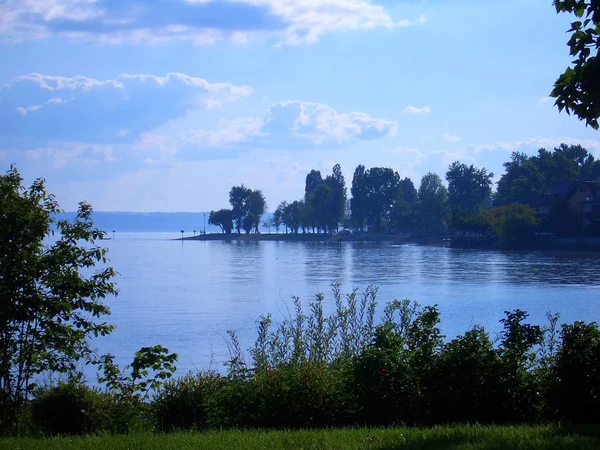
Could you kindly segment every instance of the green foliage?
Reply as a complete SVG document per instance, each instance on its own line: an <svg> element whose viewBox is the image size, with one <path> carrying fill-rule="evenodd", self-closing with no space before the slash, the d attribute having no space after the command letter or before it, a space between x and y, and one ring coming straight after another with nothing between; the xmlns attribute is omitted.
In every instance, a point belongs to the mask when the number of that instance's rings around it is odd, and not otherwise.
<svg viewBox="0 0 600 450"><path fill-rule="evenodd" d="M558 13L566 12L574 14L576 18L568 31L571 35L568 44L571 56L575 57L571 66L558 78L551 94L556 100L555 104L562 112L563 108L569 115L572 111L581 120L585 120L586 124L597 130L599 126L598 121L600 114L600 59L598 53L600 46L600 0L555 0L554 4Z"/></svg>
<svg viewBox="0 0 600 450"><path fill-rule="evenodd" d="M499 181L494 203L498 206L514 203L521 203L535 207L542 196L548 192L555 183L563 181L590 180L596 180L600 178L600 161L596 160L592 154L578 144L569 146L562 144L551 152L541 148L536 155L528 156L523 153L514 152L511 156L511 161L504 163L505 171Z"/></svg>
<svg viewBox="0 0 600 450"><path fill-rule="evenodd" d="M144 347L137 351L131 364L121 370L115 362L112 354L103 355L98 363L104 375L99 378L99 382L105 384L109 392L116 395L122 400L136 404L140 404L148 400L152 392L161 387L165 380L170 379L177 368L173 365L177 360L177 354L169 354L169 350L159 345L151 347Z"/></svg>
<svg viewBox="0 0 600 450"><path fill-rule="evenodd" d="M537 222L535 210L526 205L517 203L496 207L486 211L485 215L492 231L502 239L502 245L507 248L526 248L532 245L532 236L536 229Z"/></svg>
<svg viewBox="0 0 600 450"><path fill-rule="evenodd" d="M419 215L422 227L427 233L437 233L443 230L444 224L449 212L448 201L448 193L439 176L433 173L429 173L422 177L418 193L419 203Z"/></svg>
<svg viewBox="0 0 600 450"><path fill-rule="evenodd" d="M230 209L222 209L217 211L211 211L209 215L209 219L208 221L210 225L214 225L219 226L224 234L231 234L233 227L233 211Z"/></svg>
<svg viewBox="0 0 600 450"><path fill-rule="evenodd" d="M43 433L50 436L92 434L105 430L108 411L108 397L97 390L89 388L75 381L66 383L61 383L56 386L42 389L31 403L31 416L33 425Z"/></svg>
<svg viewBox="0 0 600 450"><path fill-rule="evenodd" d="M0 178L0 390L3 402L13 406L26 401L35 387L36 376L44 372L66 373L75 371L77 361L90 359L89 337L109 334L113 327L97 320L109 314L109 309L101 303L104 298L117 293L112 280L116 273L106 265L106 250L96 244L105 234L93 227L91 206L81 202L74 222L54 219L60 210L55 198L46 192L44 181L38 178L27 190L22 185L22 178L14 167ZM45 244L43 239L51 233L52 227L57 227L58 239L52 244ZM103 268L92 272L96 264L101 264Z"/></svg>
<svg viewBox="0 0 600 450"><path fill-rule="evenodd" d="M366 213L368 205L366 189L365 185L366 179L365 175L366 171L364 164L356 167L354 172L351 189L351 213L353 222L355 227L357 227L362 232L365 225L366 217Z"/></svg>
<svg viewBox="0 0 600 450"><path fill-rule="evenodd" d="M306 177L304 202L302 203L305 207L302 220L304 228L308 227L329 232L336 230L345 213L346 201L346 190L345 181L341 171L341 166L337 163L332 170L332 174L324 179L322 177L320 171L312 170Z"/></svg>
<svg viewBox="0 0 600 450"><path fill-rule="evenodd" d="M553 384L549 397L553 412L557 415L556 419L576 424L595 423L600 422L600 331L595 323L587 324L583 322L577 322L572 325L563 325L561 335L562 344L558 349L553 369L551 380Z"/></svg>
<svg viewBox="0 0 600 450"><path fill-rule="evenodd" d="M468 166L457 161L450 165L445 177L448 182L448 197L449 205L451 209L459 208L463 210L467 210L478 211L488 206L492 192L492 183L493 173L488 173L485 168L478 169L472 165Z"/></svg>
<svg viewBox="0 0 600 450"><path fill-rule="evenodd" d="M223 388L225 380L216 373L209 372L207 373L189 374L177 379L167 381L154 398L152 404L152 412L156 429L160 431L193 430L201 430L207 427L210 419L208 416L210 407L209 401L215 398L218 390Z"/></svg>
<svg viewBox="0 0 600 450"><path fill-rule="evenodd" d="M549 213L544 217L540 227L545 231L550 232L557 236L572 236L576 235L582 231L580 215L566 200L557 200L552 206Z"/></svg>
<svg viewBox="0 0 600 450"><path fill-rule="evenodd" d="M246 187L243 185L232 187L229 194L229 200L232 207L232 219L239 234L243 228L248 234L253 228L258 234L261 217L266 211L267 205L265 197L260 190L253 190Z"/></svg>

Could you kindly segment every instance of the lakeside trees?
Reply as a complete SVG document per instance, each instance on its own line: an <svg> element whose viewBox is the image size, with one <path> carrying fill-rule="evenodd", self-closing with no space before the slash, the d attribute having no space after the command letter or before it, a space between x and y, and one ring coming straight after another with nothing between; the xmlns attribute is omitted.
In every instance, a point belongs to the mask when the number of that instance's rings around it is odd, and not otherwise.
<svg viewBox="0 0 600 450"><path fill-rule="evenodd" d="M494 207L518 205L501 211L504 216L512 216L508 223L522 223L513 229L523 233L546 232L561 236L581 234L584 219L590 224L589 217L566 200L565 195L549 192L558 188L572 188L577 183L588 182L589 190L579 202L600 198L600 189L595 182L600 181L600 161L580 145L561 145L552 150L540 149L533 156L515 151L504 165L505 170L498 182L497 192L493 191L493 174L485 168L454 161L449 166L445 174L446 185L438 174L429 172L421 178L418 189L410 178L401 178L397 171L389 167L374 167L370 168L360 165L355 168L350 189L351 199L347 198L346 184L340 164L333 165L331 174L324 177L320 171L312 170L306 175L304 193L300 200L280 203L274 212L271 223L277 231L284 226L286 233L335 233L340 225L358 232L381 233L409 233L423 236L450 233L508 236L492 219L495 213L486 214ZM210 223L221 227L223 233L230 233L232 229L258 232L260 217L266 210L266 201L261 191L254 191L242 185L233 187L230 192L231 209L211 212ZM527 243L527 239L506 239L512 242ZM589 227L588 232L600 232ZM530 209L523 213L525 205Z"/></svg>
<svg viewBox="0 0 600 450"><path fill-rule="evenodd" d="M236 229L239 235L242 229L247 233L253 230L258 233L262 216L266 211L267 205L265 197L260 190L253 190L246 187L243 185L232 187L229 194L229 200L232 207L232 218Z"/></svg>
<svg viewBox="0 0 600 450"><path fill-rule="evenodd" d="M219 226L224 234L231 234L233 229L233 211L230 209L223 209L216 211L211 211L208 220L210 225Z"/></svg>

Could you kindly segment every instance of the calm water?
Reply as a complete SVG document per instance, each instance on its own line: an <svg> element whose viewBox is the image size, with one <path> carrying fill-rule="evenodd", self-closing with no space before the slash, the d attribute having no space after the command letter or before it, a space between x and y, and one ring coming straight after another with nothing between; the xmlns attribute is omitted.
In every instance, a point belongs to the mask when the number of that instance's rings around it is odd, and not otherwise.
<svg viewBox="0 0 600 450"><path fill-rule="evenodd" d="M120 364L127 364L136 350L143 346L161 344L179 354L179 372L210 367L219 369L228 355L224 334L229 329L238 331L245 349L253 342L256 319L262 314L272 312L275 320L284 318L294 294L309 302L318 291L326 294L326 307L332 309L331 282L342 282L343 292L372 285L379 286L379 306L390 300L409 298L424 304L438 304L442 314L442 330L449 338L461 333L473 325L480 324L495 332L500 329L498 322L505 310L520 308L531 312L531 322L543 324L546 311L561 312L563 321L600 320L600 254L503 253L382 244L345 243L340 250L334 244L275 242L180 242L167 240L176 234L135 234L118 234L115 240L105 242L113 266L120 274L117 281L121 296L108 301L112 311L111 321L118 329L110 336L94 343L100 351L115 353Z"/></svg>

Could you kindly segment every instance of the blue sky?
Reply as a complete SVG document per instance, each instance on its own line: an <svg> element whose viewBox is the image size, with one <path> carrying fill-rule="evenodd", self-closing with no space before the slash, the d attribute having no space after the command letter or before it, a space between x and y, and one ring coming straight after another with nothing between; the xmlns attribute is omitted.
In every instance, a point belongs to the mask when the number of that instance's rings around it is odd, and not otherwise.
<svg viewBox="0 0 600 450"><path fill-rule="evenodd" d="M600 157L600 134L572 117L559 113L548 96L554 81L570 61L566 44L570 16L558 16L549 0L0 0L0 166L5 170L14 162L28 181L43 176L63 208L73 209L81 199L104 211L202 211L226 207L230 187L241 183L264 192L272 210L280 201L298 199L303 195L305 175L313 168L328 172L335 163L341 163L349 186L356 165L392 167L418 184L421 176L432 170L442 176L453 160L486 167L498 176L513 150L531 153L565 143L580 143Z"/></svg>

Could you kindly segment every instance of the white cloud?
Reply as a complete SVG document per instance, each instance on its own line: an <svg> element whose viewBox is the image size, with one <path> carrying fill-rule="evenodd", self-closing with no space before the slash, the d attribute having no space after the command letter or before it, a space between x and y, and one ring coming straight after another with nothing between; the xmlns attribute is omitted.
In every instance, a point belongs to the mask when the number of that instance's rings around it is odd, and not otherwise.
<svg viewBox="0 0 600 450"><path fill-rule="evenodd" d="M66 101L60 97L53 97L48 99L48 100L41 104L24 107L16 107L16 110L20 115L25 116L31 112L35 112L40 110L44 107L49 104L57 104L66 103Z"/></svg>
<svg viewBox="0 0 600 450"><path fill-rule="evenodd" d="M427 159L427 155L423 152L417 149L412 148L404 146L400 147L396 147L390 151L392 154L397 154L408 155L418 160L423 160Z"/></svg>
<svg viewBox="0 0 600 450"><path fill-rule="evenodd" d="M283 133L287 136L309 140L317 144L328 143L345 143L355 139L374 139L396 134L397 123L390 120L373 118L364 112L339 113L329 106L324 104L298 101L275 102L268 110L264 120L262 131L268 134L276 135Z"/></svg>
<svg viewBox="0 0 600 450"><path fill-rule="evenodd" d="M364 0L311 0L307 1L289 0L233 0L233 1L247 4L267 7L272 14L282 18L290 24L283 34L283 44L293 45L303 42L316 42L324 34L339 31L362 29L405 27L411 25L411 21L394 21L381 5L376 5Z"/></svg>
<svg viewBox="0 0 600 450"><path fill-rule="evenodd" d="M29 82L36 84L42 89L50 91L67 90L78 90L87 91L94 88L108 86L119 89L123 89L123 84L115 80L106 80L102 81L82 76L67 77L61 76L56 76L37 73L33 73L29 75L23 75L15 77L7 84L3 86L3 89L8 89L17 84Z"/></svg>
<svg viewBox="0 0 600 450"><path fill-rule="evenodd" d="M15 111L15 119L5 118L4 125L11 130L10 137L19 138L38 139L36 146L44 145L48 142L66 140L80 141L90 139L96 142L112 142L116 139L133 142L140 133L155 129L168 121L190 113L211 109L236 102L253 94L252 87L224 82L211 82L205 79L181 73L168 73L163 76L148 74L125 74L102 80L79 75L70 77L34 73L15 77L0 87L0 93L4 111ZM61 108L60 120L46 109ZM28 99L25 105L23 99Z"/></svg>
<svg viewBox="0 0 600 450"><path fill-rule="evenodd" d="M403 112L408 114L417 115L422 115L427 114L431 112L431 107L426 105L422 107L417 107L412 105L408 105L408 106L404 108Z"/></svg>
<svg viewBox="0 0 600 450"><path fill-rule="evenodd" d="M44 106L40 104L41 105L35 105L24 107L17 107L16 109L17 113L18 113L23 116L26 116L28 113L33 112L40 110Z"/></svg>
<svg viewBox="0 0 600 450"><path fill-rule="evenodd" d="M316 42L325 34L355 30L388 29L424 24L427 17L421 16L415 20L394 20L382 5L366 0L190 0L175 2L138 2L134 4L101 0L6 0L0 3L0 34L12 40L24 37L43 38L55 35L76 39L91 39L105 43L157 43L174 40L184 40L202 44L207 44L222 40L245 42L250 39L274 38L280 46ZM233 17L235 26L231 26Z"/></svg>
<svg viewBox="0 0 600 450"><path fill-rule="evenodd" d="M144 82L152 82L160 86L164 86L173 81L179 82L187 86L199 88L207 92L206 98L201 98L200 102L208 109L221 106L227 103L231 103L250 95L254 92L251 87L242 85L238 86L224 82L219 82L211 83L204 79L199 77L195 77L180 73L168 73L163 77L145 74L123 74L119 76L124 81L137 80Z"/></svg>
<svg viewBox="0 0 600 450"><path fill-rule="evenodd" d="M25 151L28 160L34 162L38 161L41 165L49 161L52 168L57 169L63 168L67 166L94 166L102 162L112 162L118 160L113 154L113 148L111 145L91 144L80 142L59 142L54 145Z"/></svg>
<svg viewBox="0 0 600 450"><path fill-rule="evenodd" d="M134 146L134 150L148 154L154 153L157 157L148 157L153 163L158 161L175 157L188 158L197 158L201 155L207 155L202 151L208 148L249 149L258 148L294 148L300 146L306 149L316 145L336 145L348 144L358 140L379 139L395 133L397 126L396 122L373 118L363 112L338 113L328 105L298 101L277 102L270 106L263 119L253 118L242 118L230 120L221 120L214 129L191 129L181 133L171 134L158 130L142 134ZM210 157L214 159L221 158L220 154L211 153Z"/></svg>
<svg viewBox="0 0 600 450"><path fill-rule="evenodd" d="M446 132L442 134L442 139L447 142L454 143L456 143L460 141L462 139L458 136L456 136L451 134L447 132Z"/></svg>
<svg viewBox="0 0 600 450"><path fill-rule="evenodd" d="M499 150L511 153L516 151L531 150L537 150L541 148L550 149L557 147L561 144L574 145L580 145L600 157L600 140L585 140L568 137L551 137L547 138L537 137L510 142L499 142L490 144L474 145L469 147L476 153L483 151L494 151Z"/></svg>

